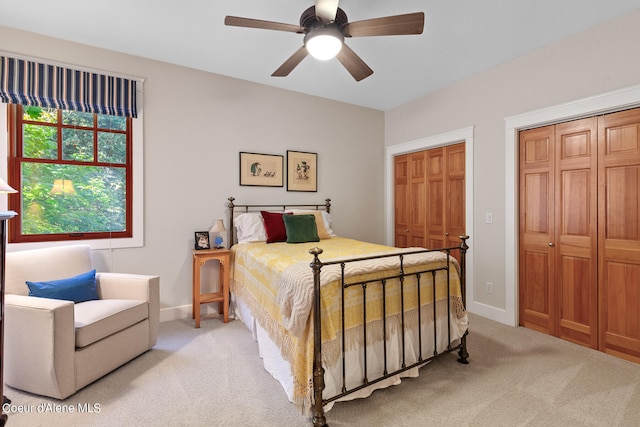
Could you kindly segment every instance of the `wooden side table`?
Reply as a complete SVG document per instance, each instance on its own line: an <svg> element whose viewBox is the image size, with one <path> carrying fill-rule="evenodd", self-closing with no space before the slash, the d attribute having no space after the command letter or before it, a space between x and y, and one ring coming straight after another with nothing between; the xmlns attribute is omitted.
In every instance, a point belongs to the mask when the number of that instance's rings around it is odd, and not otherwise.
<svg viewBox="0 0 640 427"><path fill-rule="evenodd" d="M195 321L195 328L200 328L200 308L201 304L219 302L219 310L223 315L224 324L228 322L229 290L230 249L222 249L192 250L193 256L193 284L192 317ZM217 260L219 263L219 284L220 288L219 292L201 294L201 268L209 260Z"/></svg>

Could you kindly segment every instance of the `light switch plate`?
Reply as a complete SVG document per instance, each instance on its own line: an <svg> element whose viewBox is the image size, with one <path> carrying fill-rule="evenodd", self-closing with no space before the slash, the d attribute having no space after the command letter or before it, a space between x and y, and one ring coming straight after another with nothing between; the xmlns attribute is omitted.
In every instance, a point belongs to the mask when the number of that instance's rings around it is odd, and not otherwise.
<svg viewBox="0 0 640 427"><path fill-rule="evenodd" d="M485 223L490 224L494 223L493 222L493 217L492 213L488 212L486 213L485 214Z"/></svg>

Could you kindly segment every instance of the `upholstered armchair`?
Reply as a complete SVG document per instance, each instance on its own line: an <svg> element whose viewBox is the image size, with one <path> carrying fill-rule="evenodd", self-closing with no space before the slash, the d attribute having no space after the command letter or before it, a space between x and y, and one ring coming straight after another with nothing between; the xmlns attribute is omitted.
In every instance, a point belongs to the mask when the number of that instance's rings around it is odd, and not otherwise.
<svg viewBox="0 0 640 427"><path fill-rule="evenodd" d="M33 284L68 278L93 270L91 248L85 245L68 246L6 253L5 339L3 356L5 383L11 387L40 395L63 399L153 347L156 342L159 323L159 276L110 273L95 273L94 290L98 298L76 303L72 300L55 299L50 295L44 297L28 296Z"/></svg>

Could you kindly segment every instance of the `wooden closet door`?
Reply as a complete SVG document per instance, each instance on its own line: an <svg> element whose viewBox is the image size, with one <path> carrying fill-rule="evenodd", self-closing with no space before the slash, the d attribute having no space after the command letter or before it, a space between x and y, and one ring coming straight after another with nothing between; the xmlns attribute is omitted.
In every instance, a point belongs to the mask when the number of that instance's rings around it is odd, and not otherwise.
<svg viewBox="0 0 640 427"><path fill-rule="evenodd" d="M555 230L554 225L554 212L555 170L554 166L555 130L553 125L520 132L519 139L520 188L519 213L519 324L551 335L556 335L556 298L553 286L555 274L554 243Z"/></svg>
<svg viewBox="0 0 640 427"><path fill-rule="evenodd" d="M444 214L446 189L445 188L445 161L444 148L437 148L426 151L426 163L427 167L426 174L426 189L427 193L426 200L426 231L427 239L426 247L431 248L441 248L446 246L445 235L445 218Z"/></svg>
<svg viewBox="0 0 640 427"><path fill-rule="evenodd" d="M394 163L395 231L395 247L407 247L412 246L425 247L425 166L426 152L422 151L410 154L395 156Z"/></svg>
<svg viewBox="0 0 640 427"><path fill-rule="evenodd" d="M445 167L445 193L447 196L445 200L444 216L445 220L445 245L448 247L456 246L460 244L459 236L466 234L466 202L465 191L466 187L465 182L465 144L461 143L445 147L446 158ZM457 251L454 255L458 257Z"/></svg>
<svg viewBox="0 0 640 427"><path fill-rule="evenodd" d="M640 110L634 109L601 117L598 122L599 132L599 163L598 167L599 181L598 213L599 217L599 266L600 350L640 363Z"/></svg>
<svg viewBox="0 0 640 427"><path fill-rule="evenodd" d="M586 346L597 348L597 143L596 119L590 118L521 132L520 141L520 324Z"/></svg>
<svg viewBox="0 0 640 427"><path fill-rule="evenodd" d="M427 214L426 223L427 247L435 248L459 246L460 242L459 236L465 234L466 227L465 164L465 143L459 143L427 151L426 166L426 187L427 191L426 210ZM451 254L459 259L459 254L455 252Z"/></svg>
<svg viewBox="0 0 640 427"><path fill-rule="evenodd" d="M556 273L553 283L557 300L557 336L570 341L593 348L598 348L597 294L597 118L588 118L555 125L555 223L554 250L551 255L555 257Z"/></svg>
<svg viewBox="0 0 640 427"><path fill-rule="evenodd" d="M459 236L466 234L465 157L465 143L461 143L394 157L395 225L395 246L400 247L413 246L431 248L438 248L456 246L460 244Z"/></svg>
<svg viewBox="0 0 640 427"><path fill-rule="evenodd" d="M408 155L400 155L394 157L394 196L395 200L394 211L394 246L403 248L408 246L409 236L409 214L410 210L409 203L408 166Z"/></svg>
<svg viewBox="0 0 640 427"><path fill-rule="evenodd" d="M427 156L424 150L419 152L408 154L409 178L409 183L410 187L409 194L410 203L409 220L409 246L422 247L426 247L425 232L425 209L426 203L425 198L427 195L425 191L425 173L426 167L425 163Z"/></svg>

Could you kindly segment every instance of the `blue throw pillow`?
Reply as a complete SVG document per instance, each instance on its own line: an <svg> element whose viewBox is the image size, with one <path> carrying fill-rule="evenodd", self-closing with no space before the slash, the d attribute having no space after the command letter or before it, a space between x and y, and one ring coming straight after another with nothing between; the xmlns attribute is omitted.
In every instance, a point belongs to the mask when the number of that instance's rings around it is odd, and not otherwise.
<svg viewBox="0 0 640 427"><path fill-rule="evenodd" d="M95 277L96 269L73 277L56 280L38 282L26 281L29 291L30 296L72 301L75 303L99 299Z"/></svg>

